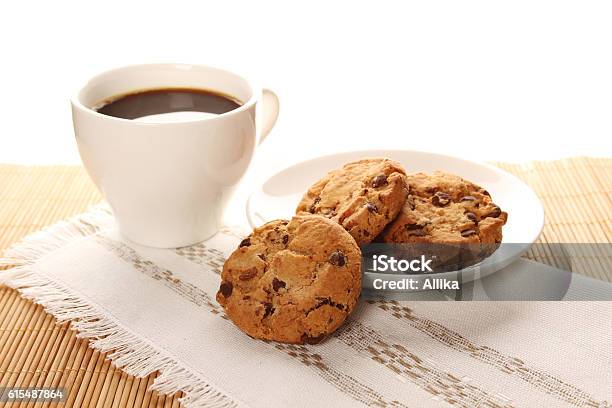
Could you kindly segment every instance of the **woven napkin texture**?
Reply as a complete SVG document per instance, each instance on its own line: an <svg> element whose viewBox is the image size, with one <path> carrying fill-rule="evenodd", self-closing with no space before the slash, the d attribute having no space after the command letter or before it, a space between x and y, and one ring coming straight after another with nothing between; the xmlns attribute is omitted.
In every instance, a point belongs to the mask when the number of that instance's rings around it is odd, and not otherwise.
<svg viewBox="0 0 612 408"><path fill-rule="evenodd" d="M69 321L81 337L89 338L91 347L106 352L115 365L137 377L160 371L152 387L163 393L184 392L183 406L250 407L376 406L381 407L436 407L448 405L463 407L565 406L586 407L608 406L612 393L612 355L610 351L612 302L405 302L389 301L363 302L342 328L320 345L299 346L254 340L243 334L229 321L215 299L222 263L239 242L244 232L226 227L205 243L172 250L145 248L124 240L117 231L112 215L103 207L97 207L84 214L35 233L8 250L0 263L14 267L0 272L0 281L19 290L24 296L41 304L61 322Z"/></svg>

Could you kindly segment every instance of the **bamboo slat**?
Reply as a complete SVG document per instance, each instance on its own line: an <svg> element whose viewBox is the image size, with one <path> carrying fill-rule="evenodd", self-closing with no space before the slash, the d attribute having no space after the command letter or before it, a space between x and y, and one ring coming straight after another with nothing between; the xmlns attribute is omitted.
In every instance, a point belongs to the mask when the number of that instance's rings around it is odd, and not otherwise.
<svg viewBox="0 0 612 408"><path fill-rule="evenodd" d="M5 287L0 287L0 386L53 386L64 387L69 394L64 406L119 407L166 407L177 406L180 395L165 397L146 390L157 374L153 374L143 379L138 379L114 369L104 354L88 349L86 340L78 339L73 331L68 330L68 324L57 325L55 319L44 312L42 308L20 297L16 291ZM0 164L0 251L24 236L62 219L83 211L91 205L100 201L101 197L82 168L74 166L48 166L26 167ZM45 407L54 405L29 402L10 405L14 407Z"/></svg>

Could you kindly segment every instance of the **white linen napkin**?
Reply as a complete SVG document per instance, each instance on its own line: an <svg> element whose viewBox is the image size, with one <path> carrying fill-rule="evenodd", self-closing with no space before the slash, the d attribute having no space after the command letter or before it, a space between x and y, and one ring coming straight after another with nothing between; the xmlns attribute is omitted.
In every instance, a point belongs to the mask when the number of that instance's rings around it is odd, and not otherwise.
<svg viewBox="0 0 612 408"><path fill-rule="evenodd" d="M224 227L214 238L194 246L170 250L146 248L126 241L118 234L111 214L101 206L32 235L8 250L0 263L15 266L0 273L0 281L18 290L26 297L42 305L61 322L70 321L81 337L89 338L91 347L106 352L113 363L130 374L143 377L157 370L161 372L152 387L162 393L184 392L183 406L248 407L352 407L361 405L383 407L436 407L448 405L462 407L566 406L583 407L608 407L612 392L611 320L612 302L403 302L391 301L363 302L339 331L320 345L299 346L254 340L237 330L214 299L223 262L239 243L244 231ZM522 268L519 263L508 268Z"/></svg>

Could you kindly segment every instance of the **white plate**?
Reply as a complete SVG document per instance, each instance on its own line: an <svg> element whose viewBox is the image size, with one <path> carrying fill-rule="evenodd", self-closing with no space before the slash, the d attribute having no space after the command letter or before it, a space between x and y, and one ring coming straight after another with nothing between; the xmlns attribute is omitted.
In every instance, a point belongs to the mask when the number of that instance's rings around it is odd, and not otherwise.
<svg viewBox="0 0 612 408"><path fill-rule="evenodd" d="M408 172L423 172L430 173L436 170L453 173L472 181L488 190L496 203L509 214L507 223L503 228L502 248L481 264L459 271L434 274L439 278L460 279L464 282L487 275L506 266L527 250L538 237L542 229L544 221L544 210L538 198L531 188L514 176L494 166L433 153L403 150L369 150L343 153L321 157L299 163L276 173L253 191L247 202L246 210L248 219L252 227L257 227L268 221L281 218L289 219L294 213L296 207L304 192L315 182L331 170L339 168L345 163L367 157L387 157L402 163ZM371 280L380 274L366 273L363 287L371 287ZM517 245L504 245L510 242ZM407 275L396 275L403 278Z"/></svg>

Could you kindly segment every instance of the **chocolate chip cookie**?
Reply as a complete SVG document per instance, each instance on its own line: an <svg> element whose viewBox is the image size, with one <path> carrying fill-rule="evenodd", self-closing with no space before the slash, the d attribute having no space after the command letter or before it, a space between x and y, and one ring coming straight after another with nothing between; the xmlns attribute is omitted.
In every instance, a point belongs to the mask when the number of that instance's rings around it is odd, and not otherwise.
<svg viewBox="0 0 612 408"><path fill-rule="evenodd" d="M472 255L478 248L482 256L483 245L489 246L485 251L490 254L502 240L502 226L506 223L507 215L493 202L489 193L482 188L458 176L441 172L436 172L432 175L420 173L408 175L409 194L399 215L376 240L389 243L407 243L436 244L466 248L472 244ZM466 254L464 250L462 254L466 260ZM452 258L447 254L445 258ZM458 251L453 255L459 255Z"/></svg>
<svg viewBox="0 0 612 408"><path fill-rule="evenodd" d="M359 248L349 233L336 223L324 217L313 215L294 216L291 221L279 220L272 221L254 230L252 234L245 238L224 264L221 276L222 281L216 297L230 319L243 331L252 337L289 343L308 344L318 343L341 325L356 305L361 289L361 256Z"/></svg>
<svg viewBox="0 0 612 408"><path fill-rule="evenodd" d="M340 169L332 171L312 186L303 197L297 208L296 213L301 214L310 213L324 216L342 225L355 239L359 245L370 243L396 216L402 208L408 192L406 182L405 171L401 165L389 159L381 158L371 158L348 163Z"/></svg>

